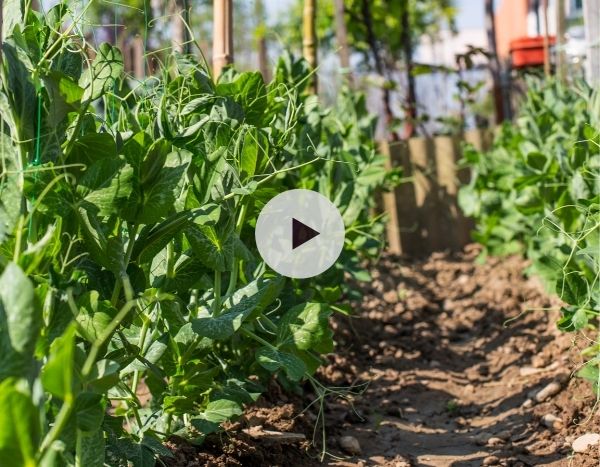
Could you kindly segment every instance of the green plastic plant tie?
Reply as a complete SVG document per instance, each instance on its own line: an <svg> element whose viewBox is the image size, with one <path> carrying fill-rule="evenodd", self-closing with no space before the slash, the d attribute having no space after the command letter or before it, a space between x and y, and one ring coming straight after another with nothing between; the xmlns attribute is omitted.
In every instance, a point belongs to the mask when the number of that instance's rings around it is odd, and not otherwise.
<svg viewBox="0 0 600 467"><path fill-rule="evenodd" d="M34 147L35 149L34 158L30 166L39 166L41 163L41 143L42 101L41 88L36 92L37 108L36 125ZM28 240L30 241L34 240L35 235L34 228L34 216L29 216L28 235ZM35 202L35 194L33 194L30 201L33 205ZM37 181L37 172L34 172L34 181Z"/></svg>
<svg viewBox="0 0 600 467"><path fill-rule="evenodd" d="M111 110L110 113L111 123L115 123L117 119L116 116L115 100L115 96L117 92L117 82L118 81L114 80L113 87L113 96L110 97L110 106ZM118 31L119 5L115 6L114 21L114 33L115 47L117 46L118 36Z"/></svg>
<svg viewBox="0 0 600 467"><path fill-rule="evenodd" d="M35 155L33 163L34 166L37 166L41 164L41 123L42 105L42 101L41 90L38 90L36 98L37 98L37 121L35 143Z"/></svg>

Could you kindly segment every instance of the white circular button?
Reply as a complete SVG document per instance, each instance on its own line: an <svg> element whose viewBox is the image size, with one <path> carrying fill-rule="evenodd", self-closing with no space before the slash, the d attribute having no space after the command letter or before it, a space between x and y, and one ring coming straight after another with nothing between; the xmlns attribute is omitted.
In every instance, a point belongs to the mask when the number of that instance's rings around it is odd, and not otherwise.
<svg viewBox="0 0 600 467"><path fill-rule="evenodd" d="M276 196L267 203L259 215L255 231L256 242L260 255L270 267L281 275L293 278L306 278L315 276L325 271L333 265L341 253L344 244L345 230L342 218L336 207L325 197L315 191L299 189L284 192Z"/></svg>

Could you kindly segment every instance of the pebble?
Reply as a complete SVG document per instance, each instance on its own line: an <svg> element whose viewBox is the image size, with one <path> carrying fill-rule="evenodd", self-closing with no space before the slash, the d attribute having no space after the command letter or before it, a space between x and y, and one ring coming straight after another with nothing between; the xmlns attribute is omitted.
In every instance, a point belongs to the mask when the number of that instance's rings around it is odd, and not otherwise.
<svg viewBox="0 0 600 467"><path fill-rule="evenodd" d="M562 419L552 414L547 414L542 417L542 424L548 428L554 431L558 431L563 427L563 423Z"/></svg>
<svg viewBox="0 0 600 467"><path fill-rule="evenodd" d="M549 361L549 356L545 355L540 355L538 354L533 357L531 361L532 366L536 368L542 368L548 365Z"/></svg>
<svg viewBox="0 0 600 467"><path fill-rule="evenodd" d="M581 453L587 451L590 446L597 445L600 441L600 434L594 433L586 433L575 440L572 445L573 452Z"/></svg>
<svg viewBox="0 0 600 467"><path fill-rule="evenodd" d="M487 441L487 445L492 447L493 446L498 446L504 444L504 440L501 439L501 438L494 436L495 437L490 437Z"/></svg>
<svg viewBox="0 0 600 467"><path fill-rule="evenodd" d="M485 445L487 444L490 437L487 433L480 433L474 437L475 442L479 445Z"/></svg>
<svg viewBox="0 0 600 467"><path fill-rule="evenodd" d="M355 437L346 435L339 438L339 443L340 447L346 452L351 455L358 455L362 453L360 445L358 441Z"/></svg>
<svg viewBox="0 0 600 467"><path fill-rule="evenodd" d="M499 464L499 458L495 456L489 456L485 458L484 457L482 464L484 466L494 466Z"/></svg>
<svg viewBox="0 0 600 467"><path fill-rule="evenodd" d="M524 377L531 376L541 372L542 370L538 368L530 367L521 367L519 371L520 375Z"/></svg>
<svg viewBox="0 0 600 467"><path fill-rule="evenodd" d="M392 290L384 293L383 296L384 301L390 304L394 304L398 302L399 298L398 294L396 290Z"/></svg>
<svg viewBox="0 0 600 467"><path fill-rule="evenodd" d="M529 399L525 400L522 405L523 408L528 409L526 408L531 408L533 405L533 401L530 397Z"/></svg>
<svg viewBox="0 0 600 467"><path fill-rule="evenodd" d="M561 389L561 385L558 381L553 381L546 386L538 392L535 395L534 399L538 402L542 402L551 397L559 393Z"/></svg>

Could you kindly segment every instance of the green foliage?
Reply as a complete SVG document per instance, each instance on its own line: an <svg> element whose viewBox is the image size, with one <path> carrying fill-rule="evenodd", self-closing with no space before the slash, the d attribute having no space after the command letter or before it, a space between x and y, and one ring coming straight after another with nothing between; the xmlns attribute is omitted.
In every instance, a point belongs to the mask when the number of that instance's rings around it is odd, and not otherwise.
<svg viewBox="0 0 600 467"><path fill-rule="evenodd" d="M596 326L594 319L600 311L600 95L581 82L574 86L566 86L554 81L542 83L531 79L528 83L528 91L515 125L506 124L501 130L490 153L482 154L471 150L466 153L464 162L472 168L473 177L469 185L461 189L458 200L466 214L474 217L478 225L473 238L485 246L483 254L501 255L521 252L532 260L531 271L541 276L565 303L558 326L563 331L574 331ZM585 375L597 378L597 361L595 357L588 365L595 366L596 370L587 369ZM595 345L586 351L594 356L600 348Z"/></svg>
<svg viewBox="0 0 600 467"><path fill-rule="evenodd" d="M387 174L372 142L375 120L366 113L363 95L344 93L335 108L323 108L315 97L303 94L309 67L287 54L279 60L272 83L265 84L260 74L227 71L215 85L204 68L190 57L172 56L167 70L128 91L119 50L102 44L89 66L68 27L67 10L62 3L44 18L30 10L5 33L0 100L2 131L0 137L0 350L0 455L3 465L154 465L157 455L170 456L160 442L174 433L200 441L223 422L240 415L245 405L255 401L271 378L278 378L286 388L310 378L334 344L328 321L338 302L356 296L345 284L346 274L365 279L360 261L379 252L382 225L370 215L375 191L395 181L397 173ZM319 277L301 281L286 280L267 269L254 248L254 228L260 208L280 191L300 187L316 190L331 198L342 212L347 229L346 245L339 263ZM152 397L146 404L137 397L143 383Z"/></svg>
<svg viewBox="0 0 600 467"><path fill-rule="evenodd" d="M386 62L391 65L394 60L401 60L403 47L401 16L408 7L411 31L412 43L417 44L420 37L426 35L437 36L445 23L454 29L454 18L457 12L452 0L415 0L391 2L380 0L370 0L368 3L372 19L373 33L381 54L386 57ZM344 4L349 46L364 57L363 63L368 67L372 60L364 13L364 0L345 0ZM335 39L334 0L324 0L319 3L316 20L317 35L319 39L321 48L336 48ZM297 19L302 17L303 2L299 0L293 3L293 14L286 12L279 27L288 43L300 47L302 43L301 28L298 28Z"/></svg>

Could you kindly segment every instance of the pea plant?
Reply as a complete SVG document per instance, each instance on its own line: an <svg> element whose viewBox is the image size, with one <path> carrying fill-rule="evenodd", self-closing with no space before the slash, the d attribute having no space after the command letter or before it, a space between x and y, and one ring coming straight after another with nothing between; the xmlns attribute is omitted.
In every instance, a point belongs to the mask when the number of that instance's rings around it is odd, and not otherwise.
<svg viewBox="0 0 600 467"><path fill-rule="evenodd" d="M334 311L347 313L352 291L343 284L347 275L368 279L360 264L367 255L376 255L381 243L381 221L371 214L375 191L396 182L398 173L386 173L371 140L375 121L366 113L363 96L345 93L335 108L325 108L303 91L310 73L305 62L284 54L276 67L273 82L266 84L259 73L228 70L215 83L205 66L190 56L171 55L159 74L138 82L124 74L121 51L106 43L94 49L78 31L78 16L62 1L43 16L14 0L7 0L3 17L0 107L0 458L5 466L101 465L154 465L156 457L171 455L161 442L175 433L198 443L257 399L273 377L285 388L297 388L306 381L325 393L313 374L334 345L328 319ZM339 264L320 277L301 281L285 279L267 268L255 251L254 228L260 208L277 193L296 186L320 191L332 199L342 212L347 229L346 245Z"/></svg>
<svg viewBox="0 0 600 467"><path fill-rule="evenodd" d="M482 154L471 150L467 152L464 162L471 167L473 175L471 183L460 191L459 201L466 214L475 217L477 225L473 238L484 245L484 254L500 254L523 253L532 260L531 271L544 279L552 291L557 293L564 302L557 326L564 331L583 331L596 328L600 305L600 94L582 82L570 87L551 81L544 83L531 79L516 125L504 125L490 153ZM597 392L600 379L599 366L600 344L595 342L583 352L589 361L578 374L592 381Z"/></svg>

